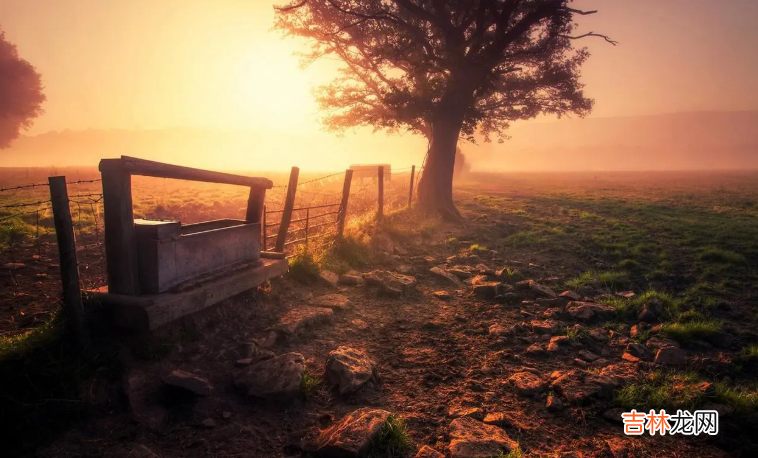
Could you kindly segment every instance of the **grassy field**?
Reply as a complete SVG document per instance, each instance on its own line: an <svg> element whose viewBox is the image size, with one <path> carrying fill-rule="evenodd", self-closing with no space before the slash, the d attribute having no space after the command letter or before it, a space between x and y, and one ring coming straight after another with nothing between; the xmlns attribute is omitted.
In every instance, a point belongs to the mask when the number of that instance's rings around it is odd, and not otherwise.
<svg viewBox="0 0 758 458"><path fill-rule="evenodd" d="M686 367L678 369L639 364L639 378L615 391L607 404L571 409L571 418L581 418L580 426L559 425L538 415L529 421L561 429L557 435L577 449L583 446L575 427L585 436L614 434L606 425L586 420L609 407L673 410L718 407L729 412L718 447L743 446L749 430L758 424L758 331L758 310L754 286L758 281L758 173L748 172L718 173L474 174L456 183L455 198L467 221L453 226L406 211L391 216L377 229L368 218L356 218L351 239L328 250L301 252L292 261L287 286L280 291L265 290L260 297L279 305L301 300L291 292L323 288L310 280L322 269L366 271L387 262L410 263L409 258L464 256L477 255L496 268L505 267L506 284L532 278L558 291L591 289L593 298L616 307L616 317L595 325L595 329L628 337L630 343L645 343L654 337L675 340L692 355ZM57 342L60 338L51 313L40 319L35 331L0 336L0 374L5 374L7 392L21 393L15 408L21 427L32 430L43 416L52 420L45 430L52 438L64 426L90 415L83 392L104 377L120 380L125 369L111 346L82 361ZM425 291L405 305L408 323L397 317L389 301L351 292L362 305L360 317L379 330L369 343L389 363L403 357L432 351L422 337L433 318L442 331L435 334L438 344L473 364L505 352L485 339L492 320L513 324L525 319L521 312L536 305L501 305L484 302L468 294L458 294L440 310L438 300L429 298L436 287L425 268L417 271ZM178 218L185 222L243 215L247 196L243 190L202 184L189 186L171 180L135 179L135 214L152 218ZM431 412L425 423L411 417L410 442L419 443L419 427L431 431L430 437L438 437L437 403L453 402L471 381L452 377L450 393L413 396ZM144 361L171 360L174 347L199 345L219 334L215 330L206 336L196 330L172 343L145 347ZM363 224L386 233L409 252L395 260L373 256ZM306 411L330 403L333 397L323 394L318 370L305 379ZM397 370L388 375L389 392L412 392L418 384L413 371ZM15 283L13 295L6 298L17 321L30 292L22 291L24 273L8 276ZM322 359L323 348L337 338L328 333L322 337L330 342L305 342L292 348ZM657 321L632 335L629 328L639 322L639 314L649 307L661 308ZM543 373L572 368L571 357L536 362ZM560 332L574 342L587 342L589 327L564 326ZM520 432L525 449L537 450L546 443L544 435ZM317 189L308 188L316 198L330 195L342 185L339 178ZM37 290L58 289L52 274L26 285ZM383 398L382 402L402 413L410 397ZM515 398L508 401L530 415L542 408ZM340 338L354 339L349 318L341 318L345 327L335 331ZM695 449L668 441L665 450L690 452ZM503 348L523 355L527 345L518 341ZM24 198L44 200L44 189L32 188ZM42 297L48 310L55 310L55 291ZM721 456L709 444L695 456ZM96 211L85 233L91 233L102 217ZM98 183L82 185L81 194L96 193ZM32 237L36 222L24 220L26 237ZM35 251L28 238L13 248ZM526 363L508 360L500 365L507 370ZM273 206L282 195L282 187L269 194ZM657 445L647 444L639 456L648 456ZM623 349L613 348L609 357L620 360ZM159 446L177 446L167 434ZM35 388L16 376L27 373ZM6 203L21 198L20 193L4 198ZM418 372L429 362L419 356ZM255 317L260 326L273 318ZM75 176L79 179L97 177L91 173ZM29 405L34 415L22 417ZM286 175L273 180L278 184L286 181ZM634 295L614 294L633 290ZM46 383L57 378L63 383Z"/></svg>

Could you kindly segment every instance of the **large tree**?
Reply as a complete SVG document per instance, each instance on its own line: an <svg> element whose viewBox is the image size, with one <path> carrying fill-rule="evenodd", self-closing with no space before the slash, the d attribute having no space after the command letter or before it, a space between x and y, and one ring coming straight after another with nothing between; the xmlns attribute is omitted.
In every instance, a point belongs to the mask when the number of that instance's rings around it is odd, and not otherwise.
<svg viewBox="0 0 758 458"><path fill-rule="evenodd" d="M20 57L15 45L6 40L5 33L0 29L0 149L9 147L22 131L28 129L33 123L34 119L43 113L41 106L46 99L42 91L41 76L30 63Z"/></svg>
<svg viewBox="0 0 758 458"><path fill-rule="evenodd" d="M423 175L418 188L419 205L424 209L437 211L449 218L461 217L451 199L456 147L460 138L472 140L477 132L488 142L494 133L502 142L510 122L548 114L560 116L571 113L582 116L590 112L594 102L585 96L579 79L581 66L589 56L587 49L574 49L573 40L594 36L615 43L606 36L593 33L574 35L575 16L596 13L570 7L572 0L294 0L290 4L276 8L276 26L287 34L307 38L311 48L303 56L306 65L324 56L336 57L344 63L339 78L318 90L318 104L326 112L325 127L337 131L356 126L369 126L390 131L407 130L425 135L429 142Z"/></svg>

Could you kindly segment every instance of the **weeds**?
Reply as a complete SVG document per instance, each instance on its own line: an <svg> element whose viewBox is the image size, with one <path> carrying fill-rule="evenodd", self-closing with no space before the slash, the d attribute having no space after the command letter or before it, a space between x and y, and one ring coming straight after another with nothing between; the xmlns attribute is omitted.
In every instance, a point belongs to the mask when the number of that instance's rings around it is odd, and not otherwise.
<svg viewBox="0 0 758 458"><path fill-rule="evenodd" d="M307 400L312 394L320 383L320 379L316 376L307 371L307 369L302 372L300 387L300 391L302 395Z"/></svg>
<svg viewBox="0 0 758 458"><path fill-rule="evenodd" d="M700 261L709 263L726 264L734 264L732 265L744 264L746 260L744 255L731 251L714 247L708 247L702 251L698 257Z"/></svg>
<svg viewBox="0 0 758 458"><path fill-rule="evenodd" d="M475 244L470 245L469 249L472 253L479 254L484 254L489 252L489 250L486 246L475 243Z"/></svg>
<svg viewBox="0 0 758 458"><path fill-rule="evenodd" d="M673 323L665 325L660 331L668 337L679 342L685 342L693 340L697 340L708 339L722 328L724 322L712 320L696 320L683 323Z"/></svg>
<svg viewBox="0 0 758 458"><path fill-rule="evenodd" d="M566 285L575 289L584 286L601 286L617 290L625 287L628 283L628 277L626 273L618 271L605 271L601 272L593 271L587 271L577 277L566 282Z"/></svg>
<svg viewBox="0 0 758 458"><path fill-rule="evenodd" d="M371 458L391 458L402 457L411 449L412 441L408 430L402 419L391 414L384 424L378 436L374 441L372 445L372 451L370 455Z"/></svg>
<svg viewBox="0 0 758 458"><path fill-rule="evenodd" d="M313 256L305 247L298 247L298 248L294 256L290 259L289 268L290 276L297 281L306 284L315 282L319 278L320 269Z"/></svg>

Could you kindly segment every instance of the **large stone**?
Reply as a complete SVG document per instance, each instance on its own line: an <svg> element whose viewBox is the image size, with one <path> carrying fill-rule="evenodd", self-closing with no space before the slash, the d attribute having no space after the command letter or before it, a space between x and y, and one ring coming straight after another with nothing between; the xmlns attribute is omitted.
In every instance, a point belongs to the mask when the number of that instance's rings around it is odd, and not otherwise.
<svg viewBox="0 0 758 458"><path fill-rule="evenodd" d="M490 458L503 452L507 453L518 448L518 443L510 438L505 431L498 427L485 424L470 417L465 416L453 420L450 425L450 440L449 451L452 458Z"/></svg>
<svg viewBox="0 0 758 458"><path fill-rule="evenodd" d="M657 364L669 366L683 366L686 362L686 352L680 348L674 347L663 347L657 351L654 362Z"/></svg>
<svg viewBox="0 0 758 458"><path fill-rule="evenodd" d="M485 282L477 284L473 288L473 292L474 296L484 299L491 299L495 298L498 294L499 286L499 282Z"/></svg>
<svg viewBox="0 0 758 458"><path fill-rule="evenodd" d="M290 399L299 395L303 372L305 368L305 358L299 353L288 353L274 358L262 361L241 370L234 375L234 384L239 388L244 389L248 396L267 399Z"/></svg>
<svg viewBox="0 0 758 458"><path fill-rule="evenodd" d="M507 381L514 387L517 394L524 396L533 396L538 394L545 390L548 384L538 376L530 372L523 371L513 374Z"/></svg>
<svg viewBox="0 0 758 458"><path fill-rule="evenodd" d="M652 355L651 351L645 346L641 344L637 343L631 343L627 345L626 352L637 358L644 360L649 359Z"/></svg>
<svg viewBox="0 0 758 458"><path fill-rule="evenodd" d="M355 458L365 456L370 453L373 443L381 432L391 413L384 410L369 408L361 408L348 414L335 424L319 433L315 438L306 436L300 445L303 451L324 457Z"/></svg>
<svg viewBox="0 0 758 458"><path fill-rule="evenodd" d="M377 270L363 274L366 284L379 287L382 292L392 295L405 295L409 294L415 289L417 282L415 277L387 271Z"/></svg>
<svg viewBox="0 0 758 458"><path fill-rule="evenodd" d="M364 282L363 278L358 275L344 274L339 277L338 284L348 286L361 286Z"/></svg>
<svg viewBox="0 0 758 458"><path fill-rule="evenodd" d="M556 298L557 294L550 288L546 286L536 282L531 279L528 284L530 289L534 292L542 296L550 298Z"/></svg>
<svg viewBox="0 0 758 458"><path fill-rule="evenodd" d="M346 394L355 392L368 382L377 379L377 372L375 363L365 352L345 346L341 346L329 353L326 363L326 372L327 378L331 384L337 386L341 394Z"/></svg>
<svg viewBox="0 0 758 458"><path fill-rule="evenodd" d="M444 454L443 454L428 446L424 445L413 458L445 458Z"/></svg>
<svg viewBox="0 0 758 458"><path fill-rule="evenodd" d="M649 339L645 342L646 347L655 350L668 347L679 347L678 343L672 340L663 338L658 336L654 336Z"/></svg>
<svg viewBox="0 0 758 458"><path fill-rule="evenodd" d="M445 270L439 267L431 267L430 272L441 278L454 285L461 285L461 282L459 278Z"/></svg>
<svg viewBox="0 0 758 458"><path fill-rule="evenodd" d="M571 301L578 301L582 298L579 294L575 292L570 290L567 290L560 293L559 297Z"/></svg>
<svg viewBox="0 0 758 458"><path fill-rule="evenodd" d="M322 323L331 321L333 314L333 309L322 307L312 307L308 306L293 309L285 313L281 318L275 330L286 335L293 335L306 328Z"/></svg>
<svg viewBox="0 0 758 458"><path fill-rule="evenodd" d="M534 332L541 335L548 334L552 335L558 333L561 327L559 323L555 321L551 320L546 320L542 321L532 321L530 324Z"/></svg>
<svg viewBox="0 0 758 458"><path fill-rule="evenodd" d="M569 371L555 374L551 387L571 403L581 404L585 403L594 398L604 398L610 396L613 391L618 385L614 380L608 377L599 376L587 371L573 369Z"/></svg>
<svg viewBox="0 0 758 458"><path fill-rule="evenodd" d="M191 373L179 370L174 370L162 380L166 383L166 384L186 390L200 396L208 396L211 390L211 386L207 379Z"/></svg>
<svg viewBox="0 0 758 458"><path fill-rule="evenodd" d="M547 351L552 352L558 351L562 348L569 347L570 343L568 336L555 336L550 338L550 341L547 348Z"/></svg>
<svg viewBox="0 0 758 458"><path fill-rule="evenodd" d="M348 309L351 305L349 300L346 295L340 294L326 294L328 295L323 295L316 298L311 301L311 305L330 308L334 311L342 311Z"/></svg>
<svg viewBox="0 0 758 458"><path fill-rule="evenodd" d="M333 287L337 287L339 280L339 276L335 273L331 271L325 270L319 273L319 276L323 282Z"/></svg>
<svg viewBox="0 0 758 458"><path fill-rule="evenodd" d="M585 302L572 301L567 304L567 313L573 318L581 321L590 322L594 320L606 321L615 318L616 314L616 309L609 305Z"/></svg>

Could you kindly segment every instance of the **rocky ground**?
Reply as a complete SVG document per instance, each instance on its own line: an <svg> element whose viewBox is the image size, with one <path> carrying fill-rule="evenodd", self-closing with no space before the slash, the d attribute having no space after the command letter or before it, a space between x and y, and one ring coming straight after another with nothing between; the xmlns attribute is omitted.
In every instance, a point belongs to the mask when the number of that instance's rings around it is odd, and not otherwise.
<svg viewBox="0 0 758 458"><path fill-rule="evenodd" d="M565 279L537 257L491 251L468 242L450 243L450 238L481 223L471 222L466 230L454 225L400 240L384 233L373 234L371 262L360 270L341 275L323 271L317 283L305 285L288 276L174 325L122 356L130 362L117 390L104 380L92 380L87 395L102 411L39 452L39 456L190 457L396 456L477 458L500 457L697 457L756 456L745 430L757 424L755 416L735 417L731 406L713 394L712 382L685 382L673 389L693 391L708 402L698 406L721 411L721 436L625 436L622 430L620 393L625 387L645 385L652 377L720 366L721 350L735 346L734 335L722 331L695 345L682 345L659 333L666 306L654 297L644 301L638 315L621 323L617 318L617 298L641 297L642 291L616 291L598 286L583 286L574 291L561 287Z"/></svg>

